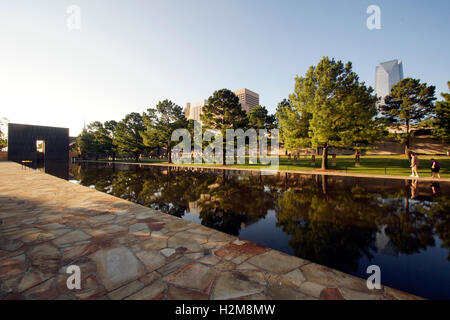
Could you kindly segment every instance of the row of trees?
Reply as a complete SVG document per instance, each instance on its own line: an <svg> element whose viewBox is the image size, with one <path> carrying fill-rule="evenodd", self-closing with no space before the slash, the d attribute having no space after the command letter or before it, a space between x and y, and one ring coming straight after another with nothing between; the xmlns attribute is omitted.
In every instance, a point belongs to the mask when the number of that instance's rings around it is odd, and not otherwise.
<svg viewBox="0 0 450 320"><path fill-rule="evenodd" d="M330 147L354 149L358 155L362 150L370 148L375 142L388 135L387 127L400 127L404 129L393 135L405 144L405 153L409 154L411 129L420 126L434 127L434 134L444 140L450 140L450 94L443 94L445 101L435 103L435 87L411 78L404 79L393 86L391 94L382 101L373 93L373 89L360 81L358 75L353 71L351 62L346 63L325 57L315 66L311 66L303 77L295 77L295 91L286 99L279 103L275 115L270 115L264 106L256 106L248 114L241 108L238 97L231 90L223 89L214 92L203 108L201 117L203 128L219 130L225 136L226 129L249 128L280 128L280 137L286 149L311 148L322 149L322 169L328 169L327 155ZM78 138L78 145L82 154L109 154L114 158L116 153L133 154L137 162L139 155L153 149L164 148L171 163L171 149L176 142L171 142L171 134L175 129L186 128L193 133L193 123L185 118L182 108L171 101L165 99L142 114L136 113L127 114L121 122L109 121L104 123L96 122L89 125ZM225 150L223 154L225 160Z"/></svg>
<svg viewBox="0 0 450 320"><path fill-rule="evenodd" d="M135 161L139 162L139 156L152 150L157 150L157 155L164 147L170 164L172 162L171 151L176 141L171 141L171 136L173 131L180 128L186 128L193 134L194 125L192 120L188 120L185 116L182 108L169 100L159 101L155 108L149 108L143 114L137 113L131 113L125 116L120 122L110 121L103 123L97 121L89 124L77 138L77 147L83 156L95 156L96 161L100 155L110 155L114 161L117 153L134 155ZM203 110L202 119L204 129L219 129L224 135L226 129L248 128L263 129L271 129L276 127L276 120L274 115L269 115L267 109L262 106L256 106L248 114L242 110L237 96L228 89L217 90L209 99Z"/></svg>

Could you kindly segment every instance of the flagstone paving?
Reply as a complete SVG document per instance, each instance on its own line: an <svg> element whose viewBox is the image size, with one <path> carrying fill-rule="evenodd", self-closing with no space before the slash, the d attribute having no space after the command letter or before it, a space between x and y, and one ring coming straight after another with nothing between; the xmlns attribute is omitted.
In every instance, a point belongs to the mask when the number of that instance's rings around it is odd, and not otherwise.
<svg viewBox="0 0 450 320"><path fill-rule="evenodd" d="M374 299L378 300L405 299L421 299L413 295L386 287L376 290L368 290L365 280L222 233L112 196L29 169L22 169L20 165L9 162L0 162L0 299L205 299ZM81 289L69 289L66 284L69 276L65 269L71 265L78 265L81 271Z"/></svg>

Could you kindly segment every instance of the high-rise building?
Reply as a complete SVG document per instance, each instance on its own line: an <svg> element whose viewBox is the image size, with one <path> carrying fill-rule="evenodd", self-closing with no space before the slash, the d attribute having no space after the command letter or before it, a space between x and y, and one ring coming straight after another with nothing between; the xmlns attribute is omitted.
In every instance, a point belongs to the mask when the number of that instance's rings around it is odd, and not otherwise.
<svg viewBox="0 0 450 320"><path fill-rule="evenodd" d="M184 110L184 114L186 118L189 118L190 116L190 107L191 103L189 102L185 104L187 105L186 106Z"/></svg>
<svg viewBox="0 0 450 320"><path fill-rule="evenodd" d="M259 105L259 94L256 93L248 89L244 88L234 91L234 92L239 99L242 109L246 111L246 112L250 112L252 108L253 108L258 105Z"/></svg>
<svg viewBox="0 0 450 320"><path fill-rule="evenodd" d="M234 92L239 99L240 104L242 109L248 112L255 106L259 105L259 94L256 93L248 89L244 88L245 89L241 89L234 91ZM200 120L200 116L202 112L202 107L207 104L207 100L202 100L195 102L188 102L184 110L186 118L194 120L201 122Z"/></svg>
<svg viewBox="0 0 450 320"><path fill-rule="evenodd" d="M376 67L375 78L375 92L377 96L383 99L390 94L393 85L394 85L398 82L403 79L403 67L402 62L396 59L386 62L380 63L380 65Z"/></svg>
<svg viewBox="0 0 450 320"><path fill-rule="evenodd" d="M200 116L202 112L202 108L207 102L207 100L202 100L194 102L189 102L186 104L185 113L185 118L195 120L201 122L200 117Z"/></svg>

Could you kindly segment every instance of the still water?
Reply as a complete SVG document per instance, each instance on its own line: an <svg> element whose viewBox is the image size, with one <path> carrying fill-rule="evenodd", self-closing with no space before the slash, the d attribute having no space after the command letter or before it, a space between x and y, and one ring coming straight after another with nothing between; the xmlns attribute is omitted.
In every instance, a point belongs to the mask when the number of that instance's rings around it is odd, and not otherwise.
<svg viewBox="0 0 450 320"><path fill-rule="evenodd" d="M69 180L130 201L200 224L360 277L367 278L366 270L369 265L378 265L381 269L381 280L383 284L430 299L450 299L450 183L413 182L401 180L289 174L261 176L257 172L209 170L178 170L168 167L92 164L75 164L69 168Z"/></svg>

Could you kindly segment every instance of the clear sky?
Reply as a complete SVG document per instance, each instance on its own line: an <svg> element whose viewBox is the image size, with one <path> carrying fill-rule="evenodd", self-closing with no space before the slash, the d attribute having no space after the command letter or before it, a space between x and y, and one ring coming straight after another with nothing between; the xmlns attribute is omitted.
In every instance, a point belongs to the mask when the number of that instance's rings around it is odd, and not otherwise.
<svg viewBox="0 0 450 320"><path fill-rule="evenodd" d="M304 74L309 66L315 64L325 55L346 61L352 61L354 69L368 85L374 86L375 66L381 62L397 58L403 61L405 76L418 78L437 87L437 93L447 90L447 82L450 78L449 42L450 20L450 0L421 1L411 0L313 0L274 1L258 0L94 0L0 0L0 117L6 116L11 122L69 127L71 135L77 135L83 127L83 122L119 120L128 112L141 112L167 97L183 107L188 102L207 98L214 90L222 88L237 89L245 87L260 93L260 103L273 112L277 103L293 91L295 76ZM381 30L370 30L366 27L367 7L374 4L381 8ZM69 5L77 5L81 10L81 30L71 30L66 26L69 15L66 11Z"/></svg>

